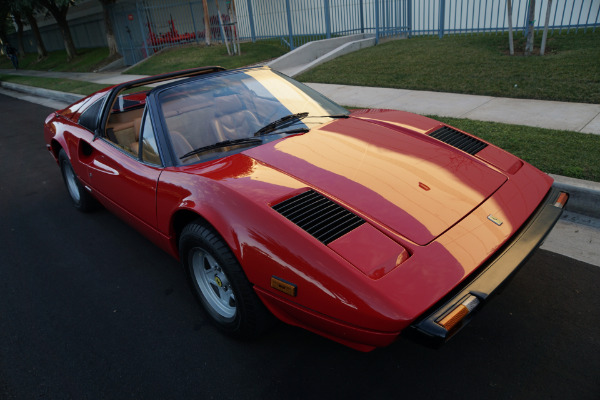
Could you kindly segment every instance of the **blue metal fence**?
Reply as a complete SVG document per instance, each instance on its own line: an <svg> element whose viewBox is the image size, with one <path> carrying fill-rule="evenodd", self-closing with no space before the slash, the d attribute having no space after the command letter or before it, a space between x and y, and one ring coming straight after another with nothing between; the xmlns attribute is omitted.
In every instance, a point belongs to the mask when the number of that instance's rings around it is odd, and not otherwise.
<svg viewBox="0 0 600 400"><path fill-rule="evenodd" d="M399 36L437 35L442 37L446 34L462 34L488 32L500 32L508 30L507 0L281 0L277 1L263 0L238 0L238 16L240 36L252 40L285 36L285 42L292 48L312 40L356 33L374 33L378 39ZM551 33L591 28L595 29L600 23L600 0L553 0L550 16ZM513 27L517 30L526 30L530 0L513 0ZM536 6L536 19L534 23L536 29L543 29L548 1L538 0ZM280 17L275 24L274 12ZM254 25L254 30L248 28Z"/></svg>
<svg viewBox="0 0 600 400"><path fill-rule="evenodd" d="M235 29L241 39L256 41L260 39L277 38L291 49L311 41L339 36L362 33L375 35L376 39L428 35L468 34L502 32L508 29L507 0L234 0L219 0L220 10L214 0L208 0L208 28L205 24L202 0L121 0L112 7L119 47L128 64L132 64L164 48L188 42L205 42L208 36L212 42L225 40ZM550 32L559 34L591 29L595 30L600 24L600 0L553 0L550 12ZM527 26L529 0L513 0L513 26L516 31L524 31ZM537 0L534 25L538 29L543 28L548 4L547 0ZM228 23L234 18L231 11L234 5L237 12L237 26L228 26L224 32L219 29L218 15Z"/></svg>
<svg viewBox="0 0 600 400"><path fill-rule="evenodd" d="M427 23L421 20L413 34L437 34L441 36L445 34L457 34L506 31L508 27L507 0L439 0L442 9L437 26ZM554 0L550 12L549 28L553 31L557 29L562 33L562 29L576 30L599 26L600 0ZM530 0L512 0L513 6L513 25L516 30L524 30L528 25L528 9L530 4ZM539 0L536 3L536 18L533 22L536 29L543 29L549 1Z"/></svg>
<svg viewBox="0 0 600 400"><path fill-rule="evenodd" d="M253 40L272 38L279 38L292 49L310 41L340 36L363 33L375 34L379 37L408 36L410 32L410 14L411 6L414 0L281 0L277 1L255 0L236 0L240 37Z"/></svg>
<svg viewBox="0 0 600 400"><path fill-rule="evenodd" d="M240 35L251 40L286 36L286 42L293 48L308 41L338 35L345 35L357 33L371 33L376 35L378 39L397 36L437 35L442 37L446 34L461 34L487 32L500 32L508 30L507 7L508 0L283 0L279 1L259 0L238 0L238 15ZM600 23L600 0L554 0L550 12L550 25L551 33L591 28L595 29ZM529 0L513 0L513 27L517 30L524 30L527 26ZM543 29L548 1L538 0L536 6L536 19L534 23L536 29ZM281 15L281 23L272 25L272 13L276 8ZM250 24L257 28L253 31L248 28Z"/></svg>

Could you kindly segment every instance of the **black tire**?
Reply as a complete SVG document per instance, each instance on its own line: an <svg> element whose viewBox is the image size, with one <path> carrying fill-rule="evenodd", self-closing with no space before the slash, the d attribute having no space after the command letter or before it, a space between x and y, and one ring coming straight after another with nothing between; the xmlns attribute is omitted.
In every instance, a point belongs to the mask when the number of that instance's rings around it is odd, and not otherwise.
<svg viewBox="0 0 600 400"><path fill-rule="evenodd" d="M201 222L195 222L186 226L181 234L179 248L181 260L187 273L192 290L213 323L222 331L231 336L238 338L254 338L266 331L272 325L273 317L257 296L234 255L222 238L210 227Z"/></svg>
<svg viewBox="0 0 600 400"><path fill-rule="evenodd" d="M74 171L68 157L62 148L59 153L59 163L62 175L64 181L70 198L76 209L83 212L89 212L96 208L96 201L83 186Z"/></svg>

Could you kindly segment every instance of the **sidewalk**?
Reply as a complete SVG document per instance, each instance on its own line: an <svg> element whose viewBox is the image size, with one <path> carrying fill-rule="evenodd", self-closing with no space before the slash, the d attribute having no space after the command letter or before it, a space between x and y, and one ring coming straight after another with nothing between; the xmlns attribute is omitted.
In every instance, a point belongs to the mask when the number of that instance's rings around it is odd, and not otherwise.
<svg viewBox="0 0 600 400"><path fill-rule="evenodd" d="M424 91L325 84L309 83L308 85L341 105L365 108L387 108L408 111L420 114L472 119L486 121L596 134L600 134L600 104L594 104L518 99ZM72 73L0 69L0 74L8 74L79 80L101 84L112 85L143 77L143 75L123 75L118 72L94 73Z"/></svg>
<svg viewBox="0 0 600 400"><path fill-rule="evenodd" d="M67 79L77 80L101 84L105 84L107 86L113 85L145 77L145 75L125 75L118 72L81 73L73 72L62 72L44 71L4 69L0 69L0 74L12 75L31 76L50 78Z"/></svg>
<svg viewBox="0 0 600 400"><path fill-rule="evenodd" d="M398 89L363 87L347 86L343 85L310 83L310 86L338 103L348 106L355 106L363 108L386 108L407 111L420 114L472 119L477 120L571 131L596 134L600 134L600 104L594 104L518 99L436 92Z"/></svg>

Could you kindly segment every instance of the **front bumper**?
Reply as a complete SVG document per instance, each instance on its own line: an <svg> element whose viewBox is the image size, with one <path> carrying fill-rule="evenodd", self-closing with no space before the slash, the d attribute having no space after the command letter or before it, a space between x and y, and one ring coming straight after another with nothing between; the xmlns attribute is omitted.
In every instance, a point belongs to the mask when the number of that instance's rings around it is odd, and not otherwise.
<svg viewBox="0 0 600 400"><path fill-rule="evenodd" d="M528 259L541 244L562 214L568 195L553 187L546 196L540 205L528 220L510 240L476 272L465 282L426 312L404 332L409 336L426 342L431 345L440 345L451 337L470 321L474 312L480 309L487 299L509 280Z"/></svg>

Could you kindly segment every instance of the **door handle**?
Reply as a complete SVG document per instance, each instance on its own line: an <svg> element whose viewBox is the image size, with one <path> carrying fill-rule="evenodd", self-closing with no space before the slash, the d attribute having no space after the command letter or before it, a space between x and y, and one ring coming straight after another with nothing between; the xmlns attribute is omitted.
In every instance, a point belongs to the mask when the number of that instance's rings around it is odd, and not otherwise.
<svg viewBox="0 0 600 400"><path fill-rule="evenodd" d="M80 154L84 157L88 157L92 155L94 149L90 143L83 139L80 139L79 144L79 148Z"/></svg>

